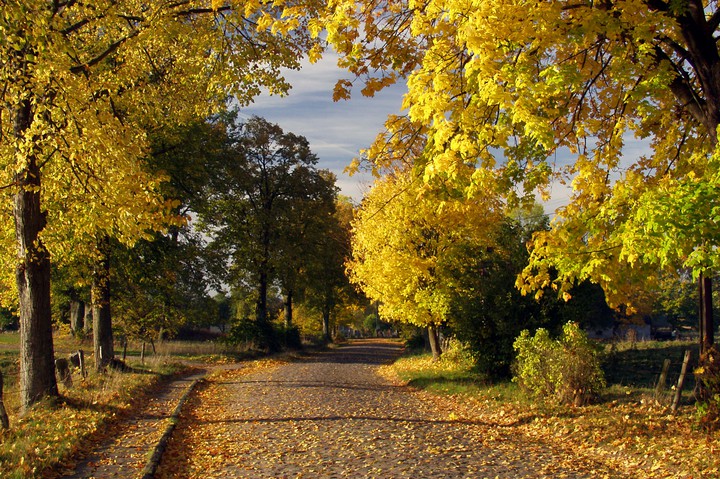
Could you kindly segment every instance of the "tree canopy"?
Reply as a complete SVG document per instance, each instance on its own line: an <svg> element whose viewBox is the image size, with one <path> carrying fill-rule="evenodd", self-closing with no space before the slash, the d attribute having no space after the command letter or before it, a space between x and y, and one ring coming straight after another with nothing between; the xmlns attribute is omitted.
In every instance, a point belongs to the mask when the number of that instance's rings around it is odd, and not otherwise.
<svg viewBox="0 0 720 479"><path fill-rule="evenodd" d="M50 254L75 251L85 235L101 240L105 234L130 244L144 236L147 229L163 227L167 206L156 190L163 177L146 172L140 160L147 152L147 130L209 114L232 93L244 105L265 86L274 92L287 89L279 68L296 68L303 53L315 43L296 17L297 5L286 1L284 5L197 1L151 2L132 0L89 2L32 0L0 3L0 79L3 120L0 124L0 184L9 186L6 210L13 210L16 258L3 260L4 272L16 270L21 336L21 402L25 408L44 395L57 395L54 375L50 309ZM2 230L7 233L13 225L6 223Z"/></svg>
<svg viewBox="0 0 720 479"><path fill-rule="evenodd" d="M720 119L720 57L716 40L720 19L717 2L699 1L627 0L587 1L561 0L547 2L435 0L424 2L392 1L352 10L349 1L339 1L329 17L328 38L343 55L342 63L372 91L401 76L408 78L407 120L392 117L371 152L378 163L398 156L399 146L416 138L409 131L422 131L427 135L422 154L415 163L429 179L436 177L450 180L470 198L490 191L503 195L510 204L533 199L537 190L546 197L552 184L568 184L572 189L568 204L557 210L550 231L538 233L532 244L532 256L519 284L525 293L551 286L566 293L577 280L590 279L601 284L613 305L632 304L631 293L658 268L687 266L697 276L720 265L717 222L718 153L717 130ZM647 148L635 157L627 153L630 140L640 140Z"/></svg>

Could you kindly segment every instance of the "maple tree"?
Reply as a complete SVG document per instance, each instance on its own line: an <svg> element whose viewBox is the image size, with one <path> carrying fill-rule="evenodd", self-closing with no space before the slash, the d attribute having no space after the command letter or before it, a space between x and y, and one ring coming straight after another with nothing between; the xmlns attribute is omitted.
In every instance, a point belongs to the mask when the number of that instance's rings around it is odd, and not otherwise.
<svg viewBox="0 0 720 479"><path fill-rule="evenodd" d="M715 37L720 23L720 12L715 1L614 0L594 1L557 0L548 2L433 0L426 2L387 1L359 7L350 0L337 0L324 19L329 39L342 55L341 64L365 82L367 95L400 77L408 76L408 91L404 103L409 121L389 120L387 132L379 138L375 151L400 151L396 144L412 137L407 126L425 130L428 139L418 163L428 178L439 176L453 181L471 197L486 191L500 192L513 201L532 199L536 188L546 195L554 180L572 186L569 204L558 209L551 230L535 235L530 263L518 284L525 293L551 286L566 293L577 280L590 279L602 285L611 304L632 303L631 294L659 268L689 267L704 287L703 348L714 341L708 273L720 264L716 221L718 173L717 127L720 122L720 55ZM633 136L643 140L647 149L634 157L626 149ZM338 87L343 97L351 80L343 80ZM560 161L569 152L569 165ZM394 155L376 155L381 161Z"/></svg>
<svg viewBox="0 0 720 479"><path fill-rule="evenodd" d="M490 233L502 218L501 210L494 197L477 198L472 200L435 197L431 191L426 191L421 180L409 169L398 169L375 182L369 194L365 197L353 223L352 238L353 256L348 265L351 281L359 286L368 298L380 302L379 312L382 317L428 328L434 355L438 358L440 353L436 330L447 318L450 312L452 283L448 270L455 261L465 262L462 256L453 256L462 249L457 245L472 243L489 247L495 245ZM440 188L435 194L443 194Z"/></svg>
<svg viewBox="0 0 720 479"><path fill-rule="evenodd" d="M149 223L159 226L158 211L165 210L160 197L152 194L161 178L146 175L137 161L147 148L146 128L205 115L231 93L244 104L266 85L271 91L282 91L288 87L279 70L281 66L298 67L299 56L313 45L296 16L298 7L291 1L281 5L216 1L146 2L134 0L92 2L30 0L0 3L0 56L6 60L0 65L3 117L1 131L2 185L10 185L15 226L16 260L4 259L4 272L17 271L15 285L19 294L22 345L21 363L22 403L26 407L45 395L58 395L53 370L49 283L50 257L72 249L79 242L63 241L59 238L109 235L130 243L143 235ZM50 231L58 231L57 239L51 239Z"/></svg>

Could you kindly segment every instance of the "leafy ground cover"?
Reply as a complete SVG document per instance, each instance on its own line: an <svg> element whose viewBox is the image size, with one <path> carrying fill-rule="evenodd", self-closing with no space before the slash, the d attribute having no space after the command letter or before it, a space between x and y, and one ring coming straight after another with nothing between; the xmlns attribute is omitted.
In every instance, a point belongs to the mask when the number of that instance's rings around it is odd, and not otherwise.
<svg viewBox="0 0 720 479"><path fill-rule="evenodd" d="M487 384L473 372L469 362L457 361L432 362L428 355L408 356L381 370L384 375L432 393L452 417L509 424L526 436L561 449L583 451L593 458L598 458L626 473L646 477L664 478L673 477L691 479L720 477L720 443L717 436L704 434L696 426L696 413L689 391L684 394L682 403L676 415L669 411L667 402L668 394L655 398L654 384L662 366L662 359L670 355L675 368L675 354L684 350L687 345L669 343L657 345L622 346L609 354L606 366L609 386L604 396L596 404L578 408L549 403L540 404L530 401L514 383ZM644 364L634 372L631 380L626 368L636 367Z"/></svg>
<svg viewBox="0 0 720 479"><path fill-rule="evenodd" d="M155 387L186 369L179 361L209 361L221 363L235 359L225 355L215 346L195 344L173 345L169 343L158 347L155 356L149 353L143 364L139 357L139 344L130 346L127 363L132 369L123 372L111 370L104 374L96 374L90 367L86 378L82 378L77 370L73 375L73 386L69 388L59 385L61 400L54 402L42 402L20 417L17 384L19 366L18 351L19 334L15 333L0 334L0 361L4 382L4 401L10 417L11 429L0 433L0 469L3 478L20 478L43 477L50 468L56 468L72 456L83 452L103 439L109 424L120 420L131 412L151 394ZM55 340L56 356L60 357L71 351L83 348L87 353L93 348L90 340L79 340L66 335L58 335ZM86 361L92 366L91 355Z"/></svg>

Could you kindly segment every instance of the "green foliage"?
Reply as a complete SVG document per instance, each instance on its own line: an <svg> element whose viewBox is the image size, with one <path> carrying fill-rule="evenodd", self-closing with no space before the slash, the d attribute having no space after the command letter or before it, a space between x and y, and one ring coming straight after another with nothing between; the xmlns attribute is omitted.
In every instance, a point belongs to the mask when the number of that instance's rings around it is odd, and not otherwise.
<svg viewBox="0 0 720 479"><path fill-rule="evenodd" d="M226 340L230 345L249 344L257 344L261 339L262 333L256 322L249 319L241 319L235 324L234 324L226 336Z"/></svg>
<svg viewBox="0 0 720 479"><path fill-rule="evenodd" d="M513 342L523 329L534 329L541 327L559 330L560 322L558 308L563 306L554 295L547 295L539 300L521 295L515 287L515 281L527 258L527 251L521 239L527 235L526 229L517 221L506 219L496 230L494 240L495 248L489 248L481 244L457 243L452 246L454 256L468 259L464 261L448 264L449 276L448 284L452 284L450 313L447 324L457 338L468 344L474 353L478 370L492 379L509 378L510 368L514 357Z"/></svg>
<svg viewBox="0 0 720 479"><path fill-rule="evenodd" d="M595 397L606 384L600 365L597 347L579 327L576 323L567 323L563 328L562 336L557 340L552 340L546 329L540 328L533 337L527 330L523 330L513 345L517 353L516 376L513 380L537 397L553 397L563 403L571 403L582 406Z"/></svg>
<svg viewBox="0 0 720 479"><path fill-rule="evenodd" d="M0 308L0 331L17 330L19 326L18 321L19 318L9 310L5 308Z"/></svg>
<svg viewBox="0 0 720 479"><path fill-rule="evenodd" d="M441 360L453 363L461 367L474 367L476 363L476 352L472 350L469 344L461 341L456 338L452 337L442 342L442 353Z"/></svg>
<svg viewBox="0 0 720 479"><path fill-rule="evenodd" d="M300 329L296 326L292 326L288 327L284 325L280 325L276 327L276 333L279 338L281 343L283 347L287 349L291 349L295 350L302 349L302 341L300 333Z"/></svg>
<svg viewBox="0 0 720 479"><path fill-rule="evenodd" d="M708 432L715 431L720 429L720 352L713 346L701 356L698 368L694 372L698 384L697 411L698 425L704 430Z"/></svg>

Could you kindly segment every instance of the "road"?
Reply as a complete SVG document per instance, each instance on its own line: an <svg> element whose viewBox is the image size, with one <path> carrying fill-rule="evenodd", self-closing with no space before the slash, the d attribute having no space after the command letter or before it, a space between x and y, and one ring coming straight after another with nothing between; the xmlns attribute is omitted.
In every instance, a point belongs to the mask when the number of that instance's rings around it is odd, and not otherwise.
<svg viewBox="0 0 720 479"><path fill-rule="evenodd" d="M378 367L395 359L401 354L401 346L395 342L380 339L353 342L337 349L304 355L299 360L275 363L248 375L239 370L232 370L213 377L199 387L188 402L162 460L156 477L161 478L363 478L549 478L622 477L597 465L580 464L574 468L565 451L555 451L517 433L512 425L458 419L438 406L431 396L391 382L377 374Z"/></svg>

